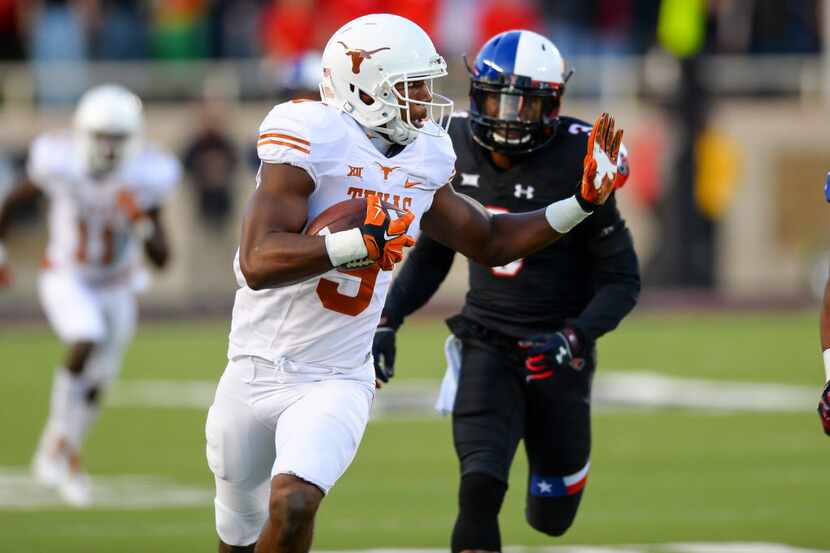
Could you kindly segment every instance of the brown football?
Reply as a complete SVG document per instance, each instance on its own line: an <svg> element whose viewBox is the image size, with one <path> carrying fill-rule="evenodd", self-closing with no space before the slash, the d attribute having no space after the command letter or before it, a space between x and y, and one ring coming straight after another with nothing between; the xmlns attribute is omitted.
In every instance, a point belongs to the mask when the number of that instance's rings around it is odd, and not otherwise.
<svg viewBox="0 0 830 553"><path fill-rule="evenodd" d="M308 235L317 235L327 228L329 233L333 233L358 227L363 223L366 212L366 198L354 198L337 203L322 211L307 227L304 233Z"/></svg>

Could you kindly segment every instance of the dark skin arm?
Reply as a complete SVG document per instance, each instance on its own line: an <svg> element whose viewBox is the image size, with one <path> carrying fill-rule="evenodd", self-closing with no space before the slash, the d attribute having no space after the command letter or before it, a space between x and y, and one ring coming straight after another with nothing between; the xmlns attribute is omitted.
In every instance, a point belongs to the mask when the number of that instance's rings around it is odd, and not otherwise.
<svg viewBox="0 0 830 553"><path fill-rule="evenodd" d="M523 213L491 214L477 202L455 192L451 185L447 184L436 193L431 208L422 218L421 228L430 237L485 266L499 266L528 255L554 242L562 236L551 227L546 218L544 209Z"/></svg>
<svg viewBox="0 0 830 553"><path fill-rule="evenodd" d="M29 202L41 196L42 192L37 188L28 180L23 180L21 184L14 189L8 195L0 208L0 242L6 237L10 223L11 213L15 206L21 203Z"/></svg>
<svg viewBox="0 0 830 553"><path fill-rule="evenodd" d="M260 184L249 201L243 218L240 248L240 267L249 287L255 290L288 285L329 271L332 267L323 236L311 236L300 234L306 222L308 209L308 199L314 189L314 183L306 171L290 165L262 163Z"/></svg>
<svg viewBox="0 0 830 553"><path fill-rule="evenodd" d="M166 232L161 220L161 212L160 208L155 208L146 212L146 216L150 221L152 225L152 232L149 237L145 239L144 244L145 253L148 258L155 267L160 269L165 267L169 259L170 250Z"/></svg>
<svg viewBox="0 0 830 553"><path fill-rule="evenodd" d="M428 236L486 266L499 266L528 255L558 240L562 235L552 228L546 217L544 209L524 213L490 214L477 202L456 193L450 184L446 184L435 194L431 208L422 218L421 227ZM612 191L616 174L609 169L616 166L623 130L615 130L614 118L604 112L596 121L589 136L586 156L583 161L583 172L578 195L583 201L595 207L604 204ZM598 174L602 175L598 187L594 181ZM599 162L603 164L602 172L598 173Z"/></svg>

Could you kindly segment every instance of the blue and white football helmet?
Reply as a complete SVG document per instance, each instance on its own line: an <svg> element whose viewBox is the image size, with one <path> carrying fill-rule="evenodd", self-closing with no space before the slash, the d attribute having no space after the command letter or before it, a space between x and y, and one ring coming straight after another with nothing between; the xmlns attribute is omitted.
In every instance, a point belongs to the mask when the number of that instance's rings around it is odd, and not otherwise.
<svg viewBox="0 0 830 553"><path fill-rule="evenodd" d="M474 139L485 148L505 154L529 153L543 147L553 138L558 124L561 99L572 70L566 72L564 60L555 45L542 35L528 30L512 30L498 34L486 42L479 52L472 67L468 66L471 76L469 119Z"/></svg>

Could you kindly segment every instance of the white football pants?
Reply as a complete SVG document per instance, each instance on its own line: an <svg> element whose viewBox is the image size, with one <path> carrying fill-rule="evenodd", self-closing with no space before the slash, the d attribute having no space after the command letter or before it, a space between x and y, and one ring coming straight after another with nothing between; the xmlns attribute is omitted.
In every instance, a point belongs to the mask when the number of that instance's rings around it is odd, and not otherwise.
<svg viewBox="0 0 830 553"><path fill-rule="evenodd" d="M270 481L276 474L292 474L310 483L327 493L353 460L367 423L374 394L374 373L363 369L345 372L327 369L297 371L286 366L276 366L261 358L239 357L229 362L219 383L206 423L207 459L216 483L215 512L217 533L223 542L230 545L249 545L256 541L268 516Z"/></svg>
<svg viewBox="0 0 830 553"><path fill-rule="evenodd" d="M88 382L106 386L112 382L120 370L123 354L134 333L137 314L136 302L131 286L125 285L94 287L87 284L79 277L69 272L43 271L39 281L39 293L41 302L49 323L62 341L69 344L85 341L92 342L96 345L84 370L83 376Z"/></svg>

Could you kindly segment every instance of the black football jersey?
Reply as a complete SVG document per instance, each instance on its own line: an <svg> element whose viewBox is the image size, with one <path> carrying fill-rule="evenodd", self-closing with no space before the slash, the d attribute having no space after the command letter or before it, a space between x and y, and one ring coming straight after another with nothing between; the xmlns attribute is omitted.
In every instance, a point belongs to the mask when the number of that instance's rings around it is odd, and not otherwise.
<svg viewBox="0 0 830 553"><path fill-rule="evenodd" d="M469 289L463 311L464 315L488 327L512 336L521 336L560 328L567 319L579 316L593 297L596 286L592 272L596 257L609 247L609 237L619 233L625 234L624 240L611 240L613 248L630 247L630 237L612 195L604 205L556 242L529 256L501 267L487 267L469 260ZM504 171L493 165L488 152L473 140L467 119L463 115L455 117L449 129L457 157L456 172L452 185L456 191L474 198L493 212L524 212L541 209L553 202L567 198L574 194L580 185L583 169L582 165L591 125L579 119L562 116L556 135L544 148L525 156L509 170Z"/></svg>

